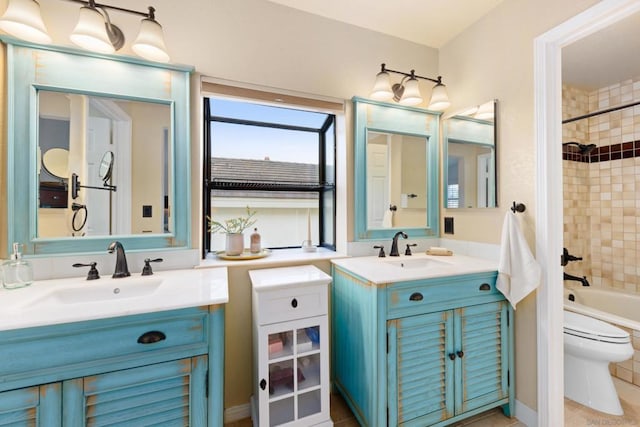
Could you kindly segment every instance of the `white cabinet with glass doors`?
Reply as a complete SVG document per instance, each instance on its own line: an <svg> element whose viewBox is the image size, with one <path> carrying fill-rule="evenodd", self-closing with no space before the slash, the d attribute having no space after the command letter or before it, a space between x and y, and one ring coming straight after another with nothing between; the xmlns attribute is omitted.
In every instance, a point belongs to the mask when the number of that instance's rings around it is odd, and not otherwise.
<svg viewBox="0 0 640 427"><path fill-rule="evenodd" d="M315 267L308 266L276 268L250 271L253 289L254 388L252 399L252 417L254 426L332 426L329 410L329 369L328 326L328 287L331 277Z"/></svg>

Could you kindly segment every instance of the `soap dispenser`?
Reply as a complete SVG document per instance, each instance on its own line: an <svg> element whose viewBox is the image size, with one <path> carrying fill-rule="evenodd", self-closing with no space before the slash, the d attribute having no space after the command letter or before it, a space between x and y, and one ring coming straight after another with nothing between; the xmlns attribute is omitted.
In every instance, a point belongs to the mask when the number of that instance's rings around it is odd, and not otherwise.
<svg viewBox="0 0 640 427"><path fill-rule="evenodd" d="M22 259L22 255L20 251L20 243L13 243L13 252L11 255L10 260L3 262L2 267L3 287L7 289L14 289L24 287L30 285L33 281L33 271L31 263L29 261Z"/></svg>

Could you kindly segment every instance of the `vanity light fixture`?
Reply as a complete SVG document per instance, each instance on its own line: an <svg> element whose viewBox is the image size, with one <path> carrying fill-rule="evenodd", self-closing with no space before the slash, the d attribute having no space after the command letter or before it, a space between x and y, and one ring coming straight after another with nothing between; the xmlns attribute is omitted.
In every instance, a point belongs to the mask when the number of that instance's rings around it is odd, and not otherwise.
<svg viewBox="0 0 640 427"><path fill-rule="evenodd" d="M155 8L149 6L147 12L143 12L95 2L95 0L65 0L82 4L78 21L70 37L71 41L82 48L101 53L114 53L124 45L125 38L121 29L111 22L107 9L119 11L142 16L140 31L131 48L140 57L153 61L166 62L170 60L164 41L162 27L155 19ZM13 36L36 43L46 44L51 42L51 38L48 34L40 13L40 6L36 0L9 0L9 6L0 20L0 28Z"/></svg>
<svg viewBox="0 0 640 427"><path fill-rule="evenodd" d="M431 98L428 108L437 111L441 111L447 108L450 104L447 94L446 87L442 82L442 77L438 75L437 79L416 75L413 69L409 73L388 69L384 63L381 66L381 70L377 75L371 95L373 99L388 101L392 99L403 105L416 105L421 103L423 99L420 93L418 79L427 80L436 83L432 90ZM399 74L403 76L400 82L391 85L389 73Z"/></svg>

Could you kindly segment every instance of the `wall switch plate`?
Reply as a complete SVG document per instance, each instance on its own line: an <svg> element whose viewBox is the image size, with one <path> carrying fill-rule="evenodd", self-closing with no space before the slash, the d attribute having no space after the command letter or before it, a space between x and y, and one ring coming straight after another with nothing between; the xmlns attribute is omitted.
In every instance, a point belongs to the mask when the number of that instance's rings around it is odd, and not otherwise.
<svg viewBox="0 0 640 427"><path fill-rule="evenodd" d="M142 208L142 216L145 217L152 217L152 206L150 205L143 205Z"/></svg>
<svg viewBox="0 0 640 427"><path fill-rule="evenodd" d="M444 233L447 234L454 234L454 218L452 217L444 217Z"/></svg>

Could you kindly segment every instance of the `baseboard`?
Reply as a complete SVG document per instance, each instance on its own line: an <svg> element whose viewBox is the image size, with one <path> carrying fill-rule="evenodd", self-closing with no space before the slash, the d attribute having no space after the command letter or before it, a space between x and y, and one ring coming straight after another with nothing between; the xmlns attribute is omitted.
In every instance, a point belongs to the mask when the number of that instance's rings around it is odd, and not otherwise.
<svg viewBox="0 0 640 427"><path fill-rule="evenodd" d="M515 402L515 415L518 420L523 423L528 427L538 427L538 419L537 412L533 410L521 402L517 400Z"/></svg>
<svg viewBox="0 0 640 427"><path fill-rule="evenodd" d="M245 418L249 418L251 415L251 408L250 403L244 404L228 408L224 410L224 423L234 422Z"/></svg>

